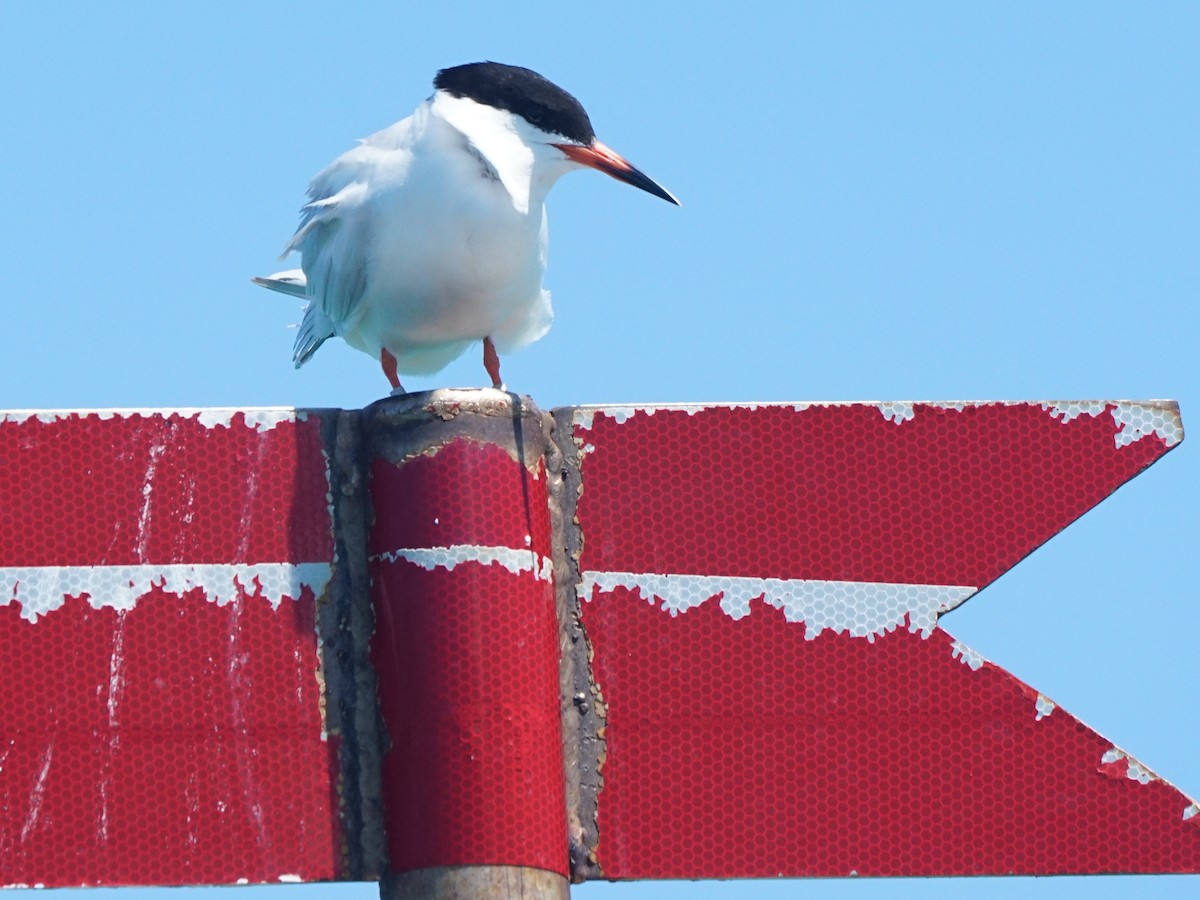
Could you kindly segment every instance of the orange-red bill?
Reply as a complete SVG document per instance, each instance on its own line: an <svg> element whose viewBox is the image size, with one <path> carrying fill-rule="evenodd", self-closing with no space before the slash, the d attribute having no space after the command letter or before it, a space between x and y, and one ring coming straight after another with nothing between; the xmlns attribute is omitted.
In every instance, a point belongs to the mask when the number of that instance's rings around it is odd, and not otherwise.
<svg viewBox="0 0 1200 900"><path fill-rule="evenodd" d="M567 157L580 164L596 169L624 182L648 192L676 205L680 205L678 200L666 190L611 149L598 141L594 141L591 145L563 144L555 144Z"/></svg>

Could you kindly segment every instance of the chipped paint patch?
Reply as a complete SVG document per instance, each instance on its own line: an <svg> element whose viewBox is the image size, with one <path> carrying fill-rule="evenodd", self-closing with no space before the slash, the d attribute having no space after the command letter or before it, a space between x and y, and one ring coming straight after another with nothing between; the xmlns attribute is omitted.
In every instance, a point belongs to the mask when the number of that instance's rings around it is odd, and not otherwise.
<svg viewBox="0 0 1200 900"><path fill-rule="evenodd" d="M878 404L878 408L884 419L898 425L915 418L914 404L910 402L893 401Z"/></svg>
<svg viewBox="0 0 1200 900"><path fill-rule="evenodd" d="M934 401L928 400L904 401L850 400L818 402L813 401L783 402L774 401L729 403L603 405L575 407L572 411L572 422L583 431L593 430L595 415L600 414L613 419L617 424L623 424L639 413L650 416L663 411L685 412L689 415L715 409L744 409L752 411L765 408L787 408L799 413L813 408L858 407L873 407L888 421L898 424L913 420L918 406L961 412L970 407L995 405L996 401ZM1059 416L1069 413L1068 421L1081 413L1078 406L1098 406L1092 415L1102 412L1111 404L1101 402L1094 404L1081 404L1069 401L1046 401L1040 406ZM1031 405L1023 402L1009 405Z"/></svg>
<svg viewBox="0 0 1200 900"><path fill-rule="evenodd" d="M952 656L974 671L980 670L986 661L981 654L964 644L958 640L956 640L951 643Z"/></svg>
<svg viewBox="0 0 1200 900"><path fill-rule="evenodd" d="M894 401L871 400L821 404L812 404L826 407L850 405L856 405L876 408L886 420L898 424L914 420L917 407L961 412L970 407L993 405L993 401L934 401L930 400Z"/></svg>
<svg viewBox="0 0 1200 900"><path fill-rule="evenodd" d="M297 874L287 873L278 876L278 882L283 883L302 883L303 880L301 876Z"/></svg>
<svg viewBox="0 0 1200 900"><path fill-rule="evenodd" d="M1035 704L1035 709L1036 721L1040 721L1053 713L1056 708L1056 704L1044 695L1038 692Z"/></svg>
<svg viewBox="0 0 1200 900"><path fill-rule="evenodd" d="M1124 401L1047 401L1040 404L1041 408L1047 411L1055 418L1066 424L1083 415L1095 417L1106 411L1110 412L1117 429L1114 435L1114 444L1118 449L1132 444L1152 434L1163 440L1166 447L1173 447L1183 439L1183 426L1177 407L1167 404L1139 403Z"/></svg>
<svg viewBox="0 0 1200 900"><path fill-rule="evenodd" d="M1182 423L1177 409L1152 406L1133 403L1118 403L1112 411L1113 419L1119 429L1115 437L1116 446L1120 448L1131 444L1149 435L1154 435L1162 439L1166 447L1173 447L1183 439Z"/></svg>
<svg viewBox="0 0 1200 900"><path fill-rule="evenodd" d="M691 416L710 410L723 409L740 409L751 411L767 408L786 408L800 413L811 408L852 405L864 405L857 401L850 401L826 403L808 402L763 402L674 404L645 404L610 406L592 406L574 407L572 414L574 424L584 430L593 430L595 415L601 414L611 418L618 424L623 424L639 413L651 416L658 412L683 412Z"/></svg>
<svg viewBox="0 0 1200 900"><path fill-rule="evenodd" d="M1102 755L1098 771L1111 778L1119 778L1124 777L1141 784L1145 784L1159 780L1159 776L1147 767L1121 749L1112 747Z"/></svg>
<svg viewBox="0 0 1200 900"><path fill-rule="evenodd" d="M455 545L443 547L423 548L403 548L372 555L371 561L395 562L401 559L430 571L440 566L448 571L463 563L475 563L483 565L499 564L513 574L532 573L539 580L548 582L552 581L553 567L551 559L538 555L534 550L495 546L467 545Z"/></svg>
<svg viewBox="0 0 1200 900"><path fill-rule="evenodd" d="M962 412L969 406L991 405L992 401L891 401L861 400L855 401L743 402L739 403L647 404L575 407L572 412L573 423L585 432L593 429L595 416L601 414L612 419L618 424L623 424L639 413L650 416L663 411L685 412L689 415L715 409L743 409L751 411L767 408L787 408L799 413L814 408L855 407L874 407L888 421L898 424L914 419L917 405Z"/></svg>
<svg viewBox="0 0 1200 900"><path fill-rule="evenodd" d="M758 578L672 574L644 574L620 572L585 572L578 589L581 601L589 602L595 589L605 592L619 587L634 591L650 603L661 602L660 609L675 617L719 595L721 610L736 621L750 614L750 599L762 598L766 604L782 611L788 622L806 624L805 639L813 640L826 630L871 640L902 627L928 638L940 614L953 609L977 592L978 587Z"/></svg>
<svg viewBox="0 0 1200 900"><path fill-rule="evenodd" d="M1053 418L1060 420L1064 425L1083 415L1094 417L1104 412L1108 407L1109 403L1102 401L1046 401L1039 404L1042 409L1048 411Z"/></svg>
<svg viewBox="0 0 1200 900"><path fill-rule="evenodd" d="M327 563L260 563L256 564L206 564L12 567L0 568L0 597L21 605L21 617L31 622L63 606L67 597L86 596L94 609L111 608L121 611L133 608L140 599L155 588L177 595L199 588L210 602L222 607L242 594L260 594L276 609L285 598L298 599L304 587L308 587L318 596L323 594L331 576L331 566Z"/></svg>
<svg viewBox="0 0 1200 900"><path fill-rule="evenodd" d="M215 408L57 410L13 410L0 413L0 424L21 424L32 418L46 424L67 420L93 417L103 420L118 418L168 418L175 417L194 420L206 428L221 427L232 428L235 417L241 416L245 425L261 433L271 430L281 424L287 424L307 420L309 413L290 407Z"/></svg>
<svg viewBox="0 0 1200 900"><path fill-rule="evenodd" d="M1187 807L1186 807L1182 816L1183 821L1188 821L1200 814L1200 804L1194 802Z"/></svg>
<svg viewBox="0 0 1200 900"><path fill-rule="evenodd" d="M595 415L600 414L615 420L617 424L624 424L636 414L640 413L651 416L660 411L682 411L692 416L706 409L713 408L712 404L698 404L656 405L639 405L608 406L596 407L577 407L573 414L574 423L585 430L593 430ZM749 404L747 408L757 408L756 404Z"/></svg>
<svg viewBox="0 0 1200 900"><path fill-rule="evenodd" d="M289 408L245 408L243 409L209 409L199 410L195 416L202 425L209 428L217 426L232 427L233 419L236 415L241 415L246 426L261 432L269 431L281 424L307 421L308 416L307 412ZM185 417L192 418L190 413Z"/></svg>

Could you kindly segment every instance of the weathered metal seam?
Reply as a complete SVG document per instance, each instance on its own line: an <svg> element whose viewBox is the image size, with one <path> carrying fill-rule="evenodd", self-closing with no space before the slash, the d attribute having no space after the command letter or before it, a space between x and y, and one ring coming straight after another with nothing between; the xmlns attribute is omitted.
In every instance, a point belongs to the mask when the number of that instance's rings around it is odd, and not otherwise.
<svg viewBox="0 0 1200 900"><path fill-rule="evenodd" d="M560 676L571 879L574 883L604 877L597 855L599 840L598 803L603 784L602 768L606 754L604 701L592 669L592 648L583 626L577 590L581 580L580 556L584 539L577 515L578 500L583 490L579 448L574 438L573 408L553 410L554 438L547 443L547 465L551 509L554 573L560 629Z"/></svg>
<svg viewBox="0 0 1200 900"><path fill-rule="evenodd" d="M337 739L339 756L337 798L341 834L340 861L346 879L368 880L380 877L387 863L380 781L383 741L374 670L370 660L370 642L375 623L370 598L370 577L367 565L370 508L367 497L365 463L362 454L361 415L357 410L339 410L321 416L323 445L329 460L330 505L334 523L334 571L328 592L319 600L317 612L323 670L327 687L326 720L329 733Z"/></svg>

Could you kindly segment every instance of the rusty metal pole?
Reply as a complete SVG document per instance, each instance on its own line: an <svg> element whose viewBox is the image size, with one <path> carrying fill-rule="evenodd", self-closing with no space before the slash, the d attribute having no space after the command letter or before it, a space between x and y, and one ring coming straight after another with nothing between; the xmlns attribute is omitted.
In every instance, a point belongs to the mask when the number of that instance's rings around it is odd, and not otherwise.
<svg viewBox="0 0 1200 900"><path fill-rule="evenodd" d="M527 399L497 391L441 391L383 400L364 411L363 427L373 520L369 534L369 563L377 628L371 647L387 741L381 772L390 872L381 885L382 900L515 897L554 900L569 897L558 657L559 627L555 603L545 458L551 421Z"/></svg>

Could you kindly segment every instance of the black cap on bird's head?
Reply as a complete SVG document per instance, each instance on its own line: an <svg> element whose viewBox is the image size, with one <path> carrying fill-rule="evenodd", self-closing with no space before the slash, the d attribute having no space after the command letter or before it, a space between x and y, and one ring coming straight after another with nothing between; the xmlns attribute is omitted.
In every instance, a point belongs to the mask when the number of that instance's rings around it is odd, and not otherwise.
<svg viewBox="0 0 1200 900"><path fill-rule="evenodd" d="M559 135L581 144L590 144L595 138L595 133L585 110L575 97L530 69L488 61L462 65L439 71L434 81L435 88L456 96L514 113L543 131Z"/></svg>
<svg viewBox="0 0 1200 900"><path fill-rule="evenodd" d="M434 80L435 89L518 115L540 131L564 137L565 142L553 144L575 163L596 169L677 205L679 201L663 188L598 140L586 111L574 96L530 69L488 61L461 65L439 71Z"/></svg>

